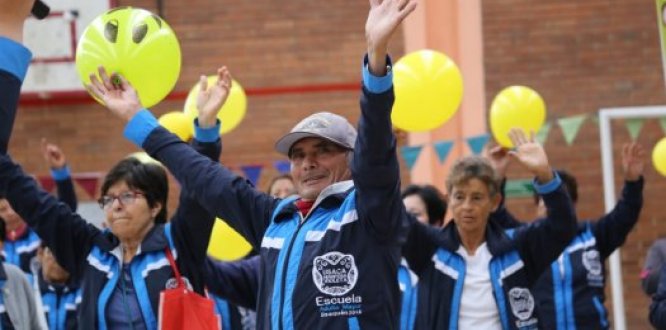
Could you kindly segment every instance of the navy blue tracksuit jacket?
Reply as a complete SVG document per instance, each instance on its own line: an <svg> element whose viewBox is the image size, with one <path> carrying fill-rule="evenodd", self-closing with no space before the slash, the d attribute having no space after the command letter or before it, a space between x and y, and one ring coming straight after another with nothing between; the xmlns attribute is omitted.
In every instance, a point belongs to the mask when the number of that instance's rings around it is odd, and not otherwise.
<svg viewBox="0 0 666 330"><path fill-rule="evenodd" d="M224 219L260 252L259 297L257 307L257 327L263 329L394 329L398 327L400 306L397 272L400 262L401 246L406 234L407 216L400 195L399 167L396 154L396 140L392 133L390 114L394 99L390 72L386 77L371 77L365 68L364 85L361 96L361 113L351 169L353 181L340 182L324 189L306 219L301 216L293 199L278 200L258 191L245 179L195 153L176 137L159 127L154 117L146 112L140 112L127 124L126 135L166 166L190 193L211 213Z"/></svg>
<svg viewBox="0 0 666 330"><path fill-rule="evenodd" d="M643 192L644 179L633 182L625 182L621 195L612 211L595 221L579 222L575 237L561 254L541 276L533 288L534 296L538 305L538 313L543 329L571 330L576 329L609 329L607 310L604 306L605 296L605 261L615 249L621 246L638 220L643 202ZM503 206L490 217L504 228L513 228L524 224L515 219Z"/></svg>

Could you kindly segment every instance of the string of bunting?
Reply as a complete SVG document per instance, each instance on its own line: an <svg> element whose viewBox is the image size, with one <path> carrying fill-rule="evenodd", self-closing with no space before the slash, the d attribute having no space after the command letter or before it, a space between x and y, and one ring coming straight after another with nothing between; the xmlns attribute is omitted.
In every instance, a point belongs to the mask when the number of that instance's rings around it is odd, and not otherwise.
<svg viewBox="0 0 666 330"><path fill-rule="evenodd" d="M546 141L555 123L561 128L563 136L567 145L571 146L574 142L584 123L589 119L598 125L598 114L581 114L560 118L546 122L536 134L535 139L543 145ZM413 167L423 150L428 145L414 145L401 147L399 153L410 171ZM464 138L470 151L476 155L480 154L490 139L490 134L482 134ZM431 143L434 149L440 164L444 164L455 143L455 140L442 140ZM633 142L637 139L645 123L645 119L626 119L624 123ZM664 134L666 134L666 117L659 118L659 123Z"/></svg>

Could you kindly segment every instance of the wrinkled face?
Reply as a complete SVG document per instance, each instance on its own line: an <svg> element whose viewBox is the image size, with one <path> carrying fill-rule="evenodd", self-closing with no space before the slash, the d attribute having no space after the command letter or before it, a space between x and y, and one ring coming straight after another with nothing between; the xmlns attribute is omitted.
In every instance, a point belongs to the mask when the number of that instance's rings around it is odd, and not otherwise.
<svg viewBox="0 0 666 330"><path fill-rule="evenodd" d="M286 178L282 178L276 180L271 187L270 191L270 195L279 198L285 198L292 195L296 193L296 190L294 184L290 179Z"/></svg>
<svg viewBox="0 0 666 330"><path fill-rule="evenodd" d="M57 262L55 258L48 247L44 247L39 249L38 253L38 257L42 268L42 272L43 276L48 282L55 283L62 283L66 282L69 278L69 273L60 266Z"/></svg>
<svg viewBox="0 0 666 330"><path fill-rule="evenodd" d="M496 209L500 201L500 195L490 196L488 186L482 181L476 178L472 178L467 181L453 187L449 200L450 206L456 226L461 233L476 233L481 232L485 229L490 213Z"/></svg>
<svg viewBox="0 0 666 330"><path fill-rule="evenodd" d="M111 186L105 195L101 199L113 199L104 208L107 226L121 240L141 240L154 225L154 219L162 207L158 202L152 209L149 205L142 192L129 188L125 181L120 181Z"/></svg>
<svg viewBox="0 0 666 330"><path fill-rule="evenodd" d="M21 223L23 223L23 219L15 212L9 203L6 199L0 199L0 218L4 220L8 228L13 228L17 226Z"/></svg>
<svg viewBox="0 0 666 330"><path fill-rule="evenodd" d="M329 141L319 138L304 138L295 143L292 147L290 152L291 172L298 194L305 200L315 200L322 190L334 183L350 179L351 173L348 164L347 153L348 151Z"/></svg>
<svg viewBox="0 0 666 330"><path fill-rule="evenodd" d="M403 202L408 213L412 215L420 222L425 224L429 224L429 218L426 207L425 203L421 197L417 194L407 195L404 199L403 197Z"/></svg>

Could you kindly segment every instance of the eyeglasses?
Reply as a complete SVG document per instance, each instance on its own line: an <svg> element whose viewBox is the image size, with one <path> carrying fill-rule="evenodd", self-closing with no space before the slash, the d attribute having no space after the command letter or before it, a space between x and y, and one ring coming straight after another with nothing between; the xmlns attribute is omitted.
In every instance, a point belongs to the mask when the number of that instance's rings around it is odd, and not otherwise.
<svg viewBox="0 0 666 330"><path fill-rule="evenodd" d="M106 195L101 197L98 201L99 204L102 209L107 210L112 206L114 201L117 199L122 206L134 203L136 199L140 196L145 196L145 194L137 191L127 191L116 195Z"/></svg>

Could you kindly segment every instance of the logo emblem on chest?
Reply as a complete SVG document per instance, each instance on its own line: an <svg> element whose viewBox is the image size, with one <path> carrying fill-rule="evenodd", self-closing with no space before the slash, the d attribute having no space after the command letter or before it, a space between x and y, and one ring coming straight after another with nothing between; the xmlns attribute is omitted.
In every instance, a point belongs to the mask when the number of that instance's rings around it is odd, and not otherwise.
<svg viewBox="0 0 666 330"><path fill-rule="evenodd" d="M602 274L602 268L600 260L599 252L596 250L587 250L582 253L582 262L584 266L592 276L593 275L597 276Z"/></svg>
<svg viewBox="0 0 666 330"><path fill-rule="evenodd" d="M336 296L344 295L353 289L358 279L358 270L356 266L354 256L349 254L345 254L334 251L314 258L312 272L313 276L313 280L319 291L325 294Z"/></svg>
<svg viewBox="0 0 666 330"><path fill-rule="evenodd" d="M509 292L509 300L513 315L522 321L529 319L532 315L534 308L535 304L534 299L529 290L525 288L512 288Z"/></svg>

